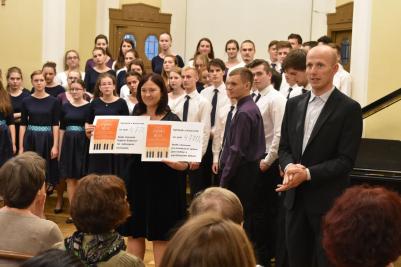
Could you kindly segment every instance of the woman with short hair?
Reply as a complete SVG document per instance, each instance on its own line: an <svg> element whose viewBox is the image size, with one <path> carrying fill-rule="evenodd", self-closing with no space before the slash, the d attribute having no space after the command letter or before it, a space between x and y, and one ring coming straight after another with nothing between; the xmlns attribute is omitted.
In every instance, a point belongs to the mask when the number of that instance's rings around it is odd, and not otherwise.
<svg viewBox="0 0 401 267"><path fill-rule="evenodd" d="M65 239L63 244L58 244L59 247L79 257L87 266L112 267L116 266L125 267L144 267L143 262L136 257L125 252L126 247L123 237L118 234L115 230L117 226L124 222L129 215L129 205L126 199L126 191L123 180L113 175L97 175L93 174L84 177L79 182L72 200L71 207L71 215L77 230L72 236Z"/></svg>
<svg viewBox="0 0 401 267"><path fill-rule="evenodd" d="M51 248L55 244L63 240L63 236L58 227L54 222L39 218L44 216L44 205L46 197L45 186L45 171L46 163L44 159L34 152L27 152L11 159L4 164L0 170L0 194L4 200L4 207L0 209L0 250L4 250L33 255ZM5 264L9 264L6 266L18 266L18 264L13 262L5 262L0 259L0 265Z"/></svg>
<svg viewBox="0 0 401 267"><path fill-rule="evenodd" d="M242 227L230 220L224 219L214 213L206 213L192 218L180 228L169 242L162 261L160 267L249 267L256 267L256 262L252 246L245 233Z"/></svg>

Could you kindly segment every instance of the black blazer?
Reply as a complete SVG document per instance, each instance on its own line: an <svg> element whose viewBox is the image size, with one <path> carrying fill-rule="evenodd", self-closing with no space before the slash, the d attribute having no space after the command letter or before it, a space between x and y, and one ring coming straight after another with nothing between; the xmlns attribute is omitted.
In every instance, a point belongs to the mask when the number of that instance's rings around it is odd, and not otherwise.
<svg viewBox="0 0 401 267"><path fill-rule="evenodd" d="M335 198L340 195L349 184L349 174L353 167L362 135L362 117L361 108L359 104L336 89L333 90L321 112L312 131L310 138L303 154L302 153L302 145L304 133L304 125L306 112L311 93L306 93L288 100L282 124L281 136L279 148L279 160L282 170L290 163L300 163L309 169L311 176L311 181L304 182L296 188L289 190L286 194L285 205L288 209L292 209L294 205L303 204L308 212L325 213L331 206Z"/></svg>

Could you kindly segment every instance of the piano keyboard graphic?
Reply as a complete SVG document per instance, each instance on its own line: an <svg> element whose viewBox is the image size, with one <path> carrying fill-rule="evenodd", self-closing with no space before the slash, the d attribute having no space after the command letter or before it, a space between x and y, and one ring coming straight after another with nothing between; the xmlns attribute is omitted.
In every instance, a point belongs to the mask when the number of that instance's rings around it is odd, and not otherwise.
<svg viewBox="0 0 401 267"><path fill-rule="evenodd" d="M93 148L94 151L113 151L114 149L115 140L117 133L119 121L118 119L98 119L96 124L96 128L94 133Z"/></svg>
<svg viewBox="0 0 401 267"><path fill-rule="evenodd" d="M96 140L96 142L94 142L93 149L94 150L113 150L114 146L114 140Z"/></svg>
<svg viewBox="0 0 401 267"><path fill-rule="evenodd" d="M147 148L146 151L146 158L155 159L160 159L167 158L168 156L169 150L168 148L164 148L160 147L159 148L155 147L153 148Z"/></svg>

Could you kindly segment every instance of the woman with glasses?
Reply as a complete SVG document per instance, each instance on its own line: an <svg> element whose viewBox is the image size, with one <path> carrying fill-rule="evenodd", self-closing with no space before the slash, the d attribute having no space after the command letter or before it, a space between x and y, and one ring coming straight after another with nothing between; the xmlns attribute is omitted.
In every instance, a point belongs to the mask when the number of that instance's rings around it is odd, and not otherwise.
<svg viewBox="0 0 401 267"><path fill-rule="evenodd" d="M71 83L69 90L71 96L71 100L62 106L60 118L60 157L59 162L60 178L66 180L68 197L70 204L76 188L79 179L85 175L86 175L86 167L88 148L88 140L85 134L85 123L89 113L89 103L84 99L85 91L85 85L83 81L79 79ZM72 220L67 220L68 224Z"/></svg>
<svg viewBox="0 0 401 267"><path fill-rule="evenodd" d="M64 59L64 70L63 72L59 72L56 76L56 78L64 88L67 88L68 84L68 78L67 80L68 74L69 72L74 71L79 72L81 77L80 77L83 81L85 74L85 72L80 72L80 59L79 55L77 51L72 49L65 52Z"/></svg>

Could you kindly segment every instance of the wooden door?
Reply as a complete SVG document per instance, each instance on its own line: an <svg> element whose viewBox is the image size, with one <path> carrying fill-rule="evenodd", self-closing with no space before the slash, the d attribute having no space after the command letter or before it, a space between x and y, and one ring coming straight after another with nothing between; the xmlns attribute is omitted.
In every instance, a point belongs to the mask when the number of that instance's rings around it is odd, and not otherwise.
<svg viewBox="0 0 401 267"><path fill-rule="evenodd" d="M328 27L328 35L332 38L333 42L339 45L341 49L341 62L344 67L348 72L350 71L351 55L352 28L353 13L353 2L336 7L336 13L327 15Z"/></svg>
<svg viewBox="0 0 401 267"><path fill-rule="evenodd" d="M171 14L167 14L161 13L159 8L144 4L130 4L122 6L122 9L110 9L109 13L110 19L110 48L115 58L118 55L119 45L124 38L129 38L134 39L139 56L143 61L147 72L151 72L151 61L152 57L158 54L158 37L161 33L170 31L171 18Z"/></svg>

